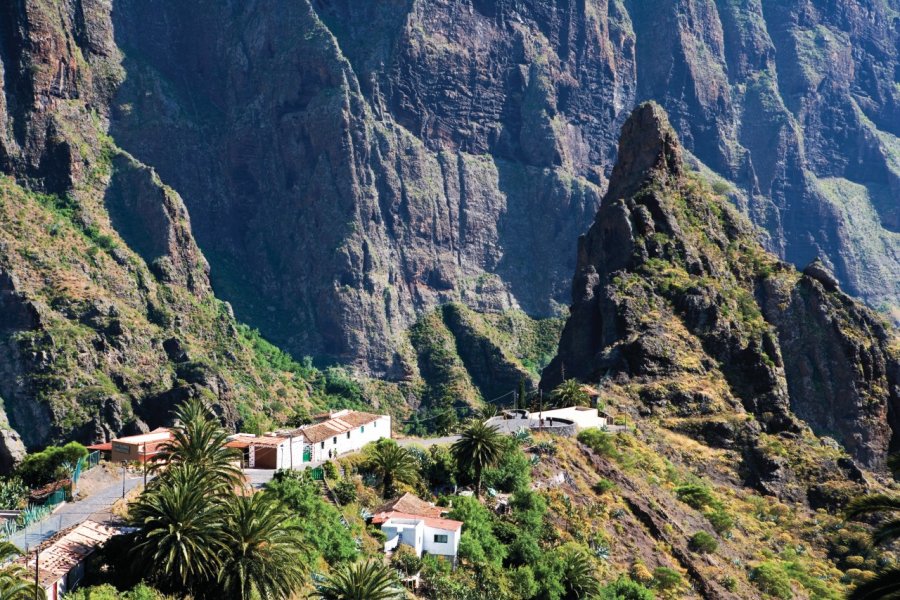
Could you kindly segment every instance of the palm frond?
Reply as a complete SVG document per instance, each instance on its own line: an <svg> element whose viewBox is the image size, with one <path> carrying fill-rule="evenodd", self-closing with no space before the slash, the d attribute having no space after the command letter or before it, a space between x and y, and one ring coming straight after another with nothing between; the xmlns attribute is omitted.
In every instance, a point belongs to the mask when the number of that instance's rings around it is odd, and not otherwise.
<svg viewBox="0 0 900 600"><path fill-rule="evenodd" d="M848 594L847 600L891 600L900 599L900 568L895 568L881 572L874 578L866 582L860 584Z"/></svg>

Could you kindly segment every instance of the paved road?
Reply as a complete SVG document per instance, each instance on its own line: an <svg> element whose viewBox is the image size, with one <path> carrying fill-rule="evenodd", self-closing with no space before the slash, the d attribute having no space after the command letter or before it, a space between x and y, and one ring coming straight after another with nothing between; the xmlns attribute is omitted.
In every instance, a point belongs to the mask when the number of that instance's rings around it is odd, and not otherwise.
<svg viewBox="0 0 900 600"><path fill-rule="evenodd" d="M113 503L122 497L122 482L119 481L97 491L86 499L64 504L48 517L13 535L9 540L22 550L28 550L59 531L67 529L89 519L92 515L101 520L110 516L109 510ZM125 483L126 492L131 490L143 481L143 476L127 476Z"/></svg>
<svg viewBox="0 0 900 600"><path fill-rule="evenodd" d="M251 486L256 489L260 489L273 478L275 471L274 469L248 469L243 470L244 475Z"/></svg>

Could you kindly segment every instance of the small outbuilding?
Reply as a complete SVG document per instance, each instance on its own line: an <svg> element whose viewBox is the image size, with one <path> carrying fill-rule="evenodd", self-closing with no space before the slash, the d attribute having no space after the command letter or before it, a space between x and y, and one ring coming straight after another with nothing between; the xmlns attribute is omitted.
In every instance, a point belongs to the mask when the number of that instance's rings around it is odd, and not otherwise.
<svg viewBox="0 0 900 600"><path fill-rule="evenodd" d="M37 569L35 563L35 554L31 553L18 559L18 563L22 565L31 573L36 573L38 583L45 593L47 600L58 600L78 586L85 574L87 563L99 547L115 535L124 531L120 528L88 520L43 543L39 549Z"/></svg>
<svg viewBox="0 0 900 600"><path fill-rule="evenodd" d="M448 519L444 516L448 509L426 502L411 494L407 493L379 508L372 519L372 524L378 524L387 537L384 548L387 553L393 552L400 544L410 546L419 558L424 554L443 556L455 566L463 523L459 521Z"/></svg>

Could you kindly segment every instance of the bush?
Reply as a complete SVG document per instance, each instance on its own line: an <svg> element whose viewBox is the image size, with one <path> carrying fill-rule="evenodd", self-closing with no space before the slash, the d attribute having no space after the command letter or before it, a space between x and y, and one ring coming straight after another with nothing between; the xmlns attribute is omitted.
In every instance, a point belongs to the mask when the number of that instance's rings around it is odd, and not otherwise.
<svg viewBox="0 0 900 600"><path fill-rule="evenodd" d="M706 516L713 528L718 534L723 535L729 532L734 527L734 522L731 516L722 508L717 508L707 513Z"/></svg>
<svg viewBox="0 0 900 600"><path fill-rule="evenodd" d="M76 442L71 442L62 447L50 446L42 451L28 455L17 469L16 474L29 486L36 487L46 484L66 475L60 472L60 467L65 463L75 464L80 459L88 455L87 449L82 445Z"/></svg>
<svg viewBox="0 0 900 600"><path fill-rule="evenodd" d="M337 467L332 461L326 461L322 466L324 473L325 477L331 480L334 480L338 478L339 474Z"/></svg>
<svg viewBox="0 0 900 600"><path fill-rule="evenodd" d="M705 554L714 552L717 548L718 544L714 537L706 532L701 531L694 534L689 541L689 548L695 552Z"/></svg>
<svg viewBox="0 0 900 600"><path fill-rule="evenodd" d="M495 466L485 469L483 476L483 484L485 488L493 488L506 493L510 493L530 489L531 479L531 464L529 458L512 438L505 438L503 452Z"/></svg>
<svg viewBox="0 0 900 600"><path fill-rule="evenodd" d="M616 484L606 478L602 478L593 485L593 489L596 493L600 494L604 494L609 491L613 490L616 486Z"/></svg>
<svg viewBox="0 0 900 600"><path fill-rule="evenodd" d="M126 592L121 592L111 585L107 584L78 589L65 595L66 600L164 600L164 595L143 583Z"/></svg>
<svg viewBox="0 0 900 600"><path fill-rule="evenodd" d="M698 510L701 510L706 507L714 505L716 501L710 489L702 484L687 484L675 488L676 497L681 501Z"/></svg>
<svg viewBox="0 0 900 600"><path fill-rule="evenodd" d="M355 484L352 480L344 479L335 484L333 488L334 493L338 501L342 506L356 501L357 497L357 489Z"/></svg>
<svg viewBox="0 0 900 600"><path fill-rule="evenodd" d="M603 587L600 592L599 596L600 600L654 600L655 596L652 591L644 586L625 577L621 577L614 582Z"/></svg>
<svg viewBox="0 0 900 600"><path fill-rule="evenodd" d="M414 575L420 571L423 565L422 560L418 557L413 549L405 545L399 545L390 559L391 566L408 576Z"/></svg>
<svg viewBox="0 0 900 600"><path fill-rule="evenodd" d="M596 453L600 455L612 458L619 458L619 453L615 445L614 437L609 433L596 428L589 428L579 432L577 437L578 441L587 446Z"/></svg>
<svg viewBox="0 0 900 600"><path fill-rule="evenodd" d="M303 538L329 563L341 562L354 560L358 554L353 529L343 525L341 512L322 498L319 487L303 472L293 471L277 471L272 481L267 484L265 493L272 493L288 506L297 516L297 523Z"/></svg>
<svg viewBox="0 0 900 600"><path fill-rule="evenodd" d="M677 571L670 568L661 566L654 569L653 574L653 585L659 589L667 591L670 590L674 590L680 587L682 583L682 575Z"/></svg>
<svg viewBox="0 0 900 600"><path fill-rule="evenodd" d="M782 568L777 564L770 562L764 562L751 570L749 578L759 590L781 600L791 600L793 596L790 580Z"/></svg>

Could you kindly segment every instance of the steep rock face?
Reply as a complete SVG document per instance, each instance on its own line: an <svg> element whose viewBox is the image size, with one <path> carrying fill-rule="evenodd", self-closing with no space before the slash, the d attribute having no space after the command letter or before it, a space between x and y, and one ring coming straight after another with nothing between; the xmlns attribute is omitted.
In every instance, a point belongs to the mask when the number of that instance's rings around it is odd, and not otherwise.
<svg viewBox="0 0 900 600"><path fill-rule="evenodd" d="M589 0L355 2L348 0L306 0L299 3L116 1L116 43L125 51L127 78L114 104L115 139L182 193L193 215L198 239L212 262L214 283L239 314L292 350L351 361L363 369L399 377L404 371L393 349L399 336L426 308L456 299L486 311L518 306L533 315L550 315L565 298L565 282L573 266L567 243L590 224L616 158L615 132L636 102L654 98L666 108L688 151L734 184L732 200L769 234L768 247L800 267L820 255L848 291L891 311L900 296L900 258L895 198L898 192L898 31L895 0L860 2L745 2Z"/></svg>
<svg viewBox="0 0 900 600"><path fill-rule="evenodd" d="M556 357L543 373L542 386L552 389L564 376L638 386L642 412L704 420L691 426L705 439L730 445L743 438L751 449L760 432L746 423L735 424L731 414L752 413L765 434L798 435L802 418L816 433L837 438L854 458L871 467L881 466L898 430L895 414L900 405L897 342L892 331L871 312L844 294L821 264L814 264L802 275L761 248L750 225L685 168L680 145L661 107L650 102L637 108L621 132L619 159L594 225L578 242L578 267L573 282L573 302ZM782 466L751 451L746 458L751 470L772 478Z"/></svg>
<svg viewBox="0 0 900 600"><path fill-rule="evenodd" d="M774 278L766 280L759 291L763 313L777 328L785 363L792 410L818 433L833 437L842 443L852 455L868 465L880 465L888 452L896 450L900 425L896 412L900 404L897 344L894 333L868 311L834 288L834 278L820 269L806 268L802 277L788 287Z"/></svg>
<svg viewBox="0 0 900 600"><path fill-rule="evenodd" d="M309 393L303 378L277 371L256 353L255 342L239 329L227 305L212 296L207 263L194 240L182 199L148 168L117 148L106 134L109 97L121 79L120 57L112 36L111 4L102 0L23 0L0 5L0 77L4 86L0 106L0 349L0 471L7 472L23 455L25 449L74 438L90 442L165 424L175 403L189 397L204 397L231 427L260 408L276 392L282 408L308 402Z"/></svg>
<svg viewBox="0 0 900 600"><path fill-rule="evenodd" d="M572 266L562 248L587 225L599 202L601 175L574 174L571 164L603 163L601 157L583 143L586 135L570 127L556 115L558 100L554 80L565 75L582 96L578 111L593 122L592 131L607 132L616 114L590 110L616 89L613 42L598 30L582 60L563 65L549 40L497 28L495 18L454 3L328 5L200 2L187 9L183 4L122 2L116 27L130 76L118 98L114 135L140 159L151 164L188 199L198 238L212 260L214 283L240 313L294 351L341 358L382 374L402 374L392 347L424 309L455 299L488 311L520 306L531 314L550 315L563 295L564 275ZM552 40L575 35L566 22L557 22ZM367 66L389 62L393 74L369 72ZM574 82L580 72L599 79L578 89ZM183 168L186 163L197 167L190 176Z"/></svg>

